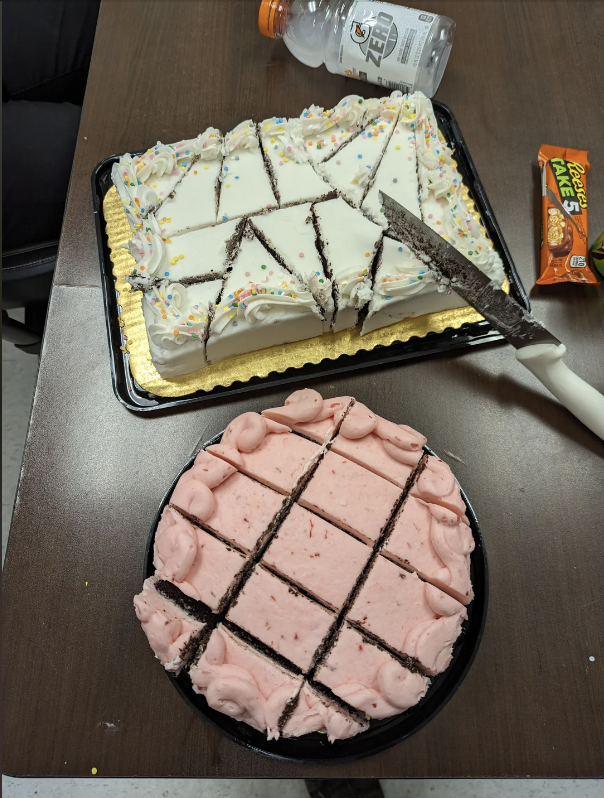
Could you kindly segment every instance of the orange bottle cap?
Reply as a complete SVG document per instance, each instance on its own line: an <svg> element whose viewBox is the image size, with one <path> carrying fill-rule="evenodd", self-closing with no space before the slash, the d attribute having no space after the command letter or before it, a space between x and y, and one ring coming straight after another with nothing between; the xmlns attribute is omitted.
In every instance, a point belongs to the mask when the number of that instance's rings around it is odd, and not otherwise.
<svg viewBox="0 0 604 798"><path fill-rule="evenodd" d="M280 38L280 34L275 29L275 18L280 15L282 3L277 0L261 0L258 17L258 25L260 33L265 36L271 38Z"/></svg>

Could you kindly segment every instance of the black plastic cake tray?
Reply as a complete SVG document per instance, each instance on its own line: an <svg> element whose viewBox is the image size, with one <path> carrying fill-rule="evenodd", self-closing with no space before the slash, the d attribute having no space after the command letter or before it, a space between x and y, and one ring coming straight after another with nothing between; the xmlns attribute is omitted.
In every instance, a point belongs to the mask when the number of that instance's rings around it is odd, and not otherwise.
<svg viewBox="0 0 604 798"><path fill-rule="evenodd" d="M185 669L178 676L165 672L178 693L198 716L228 738L250 750L283 760L314 764L336 764L348 761L356 761L378 753L400 743L425 726L448 702L460 686L475 657L483 635L488 603L488 570L483 538L473 509L464 491L460 487L475 544L471 557L470 573L475 597L467 608L467 617L462 626L462 632L454 647L452 661L444 672L433 679L426 694L417 705L396 716L378 721L371 721L369 729L350 739L328 743L326 735L315 732L298 738L282 738L269 741L264 734L247 725L211 708L203 696L194 692L191 681ZM171 484L153 520L145 554L143 580L154 574L153 557L153 545L156 528L178 480L193 464L195 454L189 460ZM222 437L220 433L200 448L219 443ZM425 452L435 455L433 450L425 446Z"/></svg>
<svg viewBox="0 0 604 798"><path fill-rule="evenodd" d="M118 319L118 304L103 211L103 199L112 185L111 169L121 156L115 155L102 160L92 172L92 193L110 353L113 387L118 400L132 411L146 412L211 400L221 397L285 385L312 378L329 377L334 374L379 366L503 340L502 336L486 321L463 325L458 329L448 329L440 333L429 333L424 338L413 337L407 342L398 342L330 360L272 374L265 378L254 377L245 383L237 382L228 387L218 387L208 392L199 391L179 397L161 397L146 391L133 379L129 365L129 354L121 349L123 341ZM511 294L525 309L530 310L529 301L454 115L446 105L434 101L433 106L441 132L454 151L460 173L495 249L501 257L510 285Z"/></svg>

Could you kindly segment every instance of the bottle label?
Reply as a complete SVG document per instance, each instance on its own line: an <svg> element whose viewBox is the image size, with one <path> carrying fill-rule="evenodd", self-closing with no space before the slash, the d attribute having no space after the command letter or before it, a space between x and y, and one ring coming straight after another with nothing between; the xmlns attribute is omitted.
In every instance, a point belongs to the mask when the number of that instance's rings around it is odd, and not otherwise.
<svg viewBox="0 0 604 798"><path fill-rule="evenodd" d="M343 31L338 54L340 73L355 78L407 93L413 90L421 57L427 37L436 15L375 0L355 0L350 9Z"/></svg>

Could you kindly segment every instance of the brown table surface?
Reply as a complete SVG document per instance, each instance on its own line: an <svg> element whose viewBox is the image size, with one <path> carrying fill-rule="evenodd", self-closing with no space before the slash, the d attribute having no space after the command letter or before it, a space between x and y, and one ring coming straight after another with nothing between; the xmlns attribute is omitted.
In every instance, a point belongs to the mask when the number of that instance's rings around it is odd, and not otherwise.
<svg viewBox="0 0 604 798"><path fill-rule="evenodd" d="M290 391L267 391L156 416L133 415L119 404L112 391L90 191L90 175L97 162L110 154L193 136L210 124L226 130L244 118L296 114L313 101L327 107L357 89L369 97L379 89L302 66L281 43L261 38L256 29L257 2L103 2L101 9L22 474L4 572L4 771L16 775L89 775L97 767L99 776L288 777L318 776L395 777L603 776L604 768L603 445L543 390L504 344L313 383L325 395L353 394L380 414L423 430L434 448L452 463L476 510L485 536L491 574L490 605L485 633L476 660L459 691L436 718L407 742L352 765L315 767L270 760L231 743L199 719L178 696L151 653L132 610L132 596L139 590L151 520L168 485L198 444L218 432L238 413L280 404ZM568 345L568 361L582 377L604 390L604 310L601 290L574 286L534 288L539 240L537 149L544 142L589 149L592 169L588 182L592 242L604 221L604 118L601 97L603 4L591 2L421 2L422 8L451 15L457 22L456 41L438 97L454 110L538 317Z"/></svg>

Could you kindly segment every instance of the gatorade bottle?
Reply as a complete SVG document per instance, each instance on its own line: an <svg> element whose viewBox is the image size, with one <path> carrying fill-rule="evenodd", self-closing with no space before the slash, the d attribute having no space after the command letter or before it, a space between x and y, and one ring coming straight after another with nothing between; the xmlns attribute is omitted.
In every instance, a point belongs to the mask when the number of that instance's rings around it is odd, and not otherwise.
<svg viewBox="0 0 604 798"><path fill-rule="evenodd" d="M429 97L433 96L439 85L451 50L456 24L451 18L375 0L262 0L258 20L260 32L269 38L282 38L293 55L308 66L317 67L324 63L329 71L377 84L389 90L398 89L405 93L420 90Z"/></svg>

